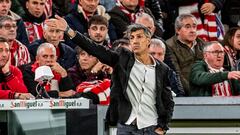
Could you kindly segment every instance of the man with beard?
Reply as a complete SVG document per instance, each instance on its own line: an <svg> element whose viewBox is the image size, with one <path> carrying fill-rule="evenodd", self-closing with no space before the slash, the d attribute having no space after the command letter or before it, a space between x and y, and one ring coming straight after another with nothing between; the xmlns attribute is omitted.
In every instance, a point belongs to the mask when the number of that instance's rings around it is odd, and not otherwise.
<svg viewBox="0 0 240 135"><path fill-rule="evenodd" d="M11 60L10 49L6 39L0 37L0 99L26 99L35 98L29 93L27 93L28 91L26 87L23 82L22 78L22 74L20 70L16 67L11 65Z"/></svg>
<svg viewBox="0 0 240 135"><path fill-rule="evenodd" d="M203 51L204 59L204 60L196 62L192 67L192 69L190 75L191 96L238 96L240 93L239 78L240 80L240 71L227 71L223 68L224 56L225 54L224 49L220 43L216 42L212 42L205 46Z"/></svg>
<svg viewBox="0 0 240 135"><path fill-rule="evenodd" d="M76 54L74 50L62 41L64 34L65 33L56 26L49 26L46 24L44 24L43 32L43 36L42 39L34 41L33 43L28 46L29 52L30 52L32 61L35 61L35 59L38 47L43 43L47 42L53 44L57 51L57 61L61 66L67 70L69 68L73 66L76 62L77 58L76 59ZM50 20L54 20L53 18Z"/></svg>
<svg viewBox="0 0 240 135"><path fill-rule="evenodd" d="M104 46L107 47L111 48L111 46L107 39L108 28L109 24L108 26L108 21L107 19L100 15L95 15L89 19L88 28L88 34L90 38L91 39L96 43Z"/></svg>
<svg viewBox="0 0 240 135"><path fill-rule="evenodd" d="M95 15L100 15L108 19L109 21L110 17L106 12L106 9L101 5L99 5L99 0L90 0L92 1L86 0L77 0L76 3L76 8L70 13L65 17L65 19L71 28L78 31L83 34L88 33L88 23L91 17ZM108 29L109 30L108 32L109 40L111 40L111 42L117 39L114 27L112 24L109 24ZM70 41L67 35L65 39L69 45L73 48L77 45Z"/></svg>
<svg viewBox="0 0 240 135"><path fill-rule="evenodd" d="M198 60L202 60L203 56L203 52L202 51L205 44L205 42L199 38L197 36L197 21L195 17L193 15L189 14L182 14L177 17L177 18L175 22L175 27L176 35L166 41L169 48L172 52L172 60L176 70L176 72L180 77L185 93L186 97L190 95L189 80L189 75L191 70L191 66Z"/></svg>

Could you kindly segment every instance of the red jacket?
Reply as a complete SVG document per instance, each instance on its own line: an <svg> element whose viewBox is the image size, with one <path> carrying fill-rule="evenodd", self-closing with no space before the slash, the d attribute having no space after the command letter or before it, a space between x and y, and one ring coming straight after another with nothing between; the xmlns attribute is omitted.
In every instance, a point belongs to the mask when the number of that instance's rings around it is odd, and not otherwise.
<svg viewBox="0 0 240 135"><path fill-rule="evenodd" d="M20 70L16 67L14 66L10 66L10 70L11 74L6 77L3 76L5 75L2 75L0 85L0 99L14 99L14 95L16 92L21 93L27 93L28 91L24 83L22 78L22 74ZM0 74L2 74L1 72Z"/></svg>

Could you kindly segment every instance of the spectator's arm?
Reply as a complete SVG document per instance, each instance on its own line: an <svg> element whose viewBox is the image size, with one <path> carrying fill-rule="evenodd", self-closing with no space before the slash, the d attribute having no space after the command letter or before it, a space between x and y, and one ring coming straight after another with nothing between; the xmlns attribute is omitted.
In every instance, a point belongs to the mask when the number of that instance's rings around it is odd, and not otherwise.
<svg viewBox="0 0 240 135"><path fill-rule="evenodd" d="M221 82L223 82L223 81L228 79L228 72L224 72L212 73L205 71L207 70L206 68L208 67L204 67L202 63L202 61L199 61L195 63L192 67L190 75L190 80L193 84L198 85L209 85Z"/></svg>

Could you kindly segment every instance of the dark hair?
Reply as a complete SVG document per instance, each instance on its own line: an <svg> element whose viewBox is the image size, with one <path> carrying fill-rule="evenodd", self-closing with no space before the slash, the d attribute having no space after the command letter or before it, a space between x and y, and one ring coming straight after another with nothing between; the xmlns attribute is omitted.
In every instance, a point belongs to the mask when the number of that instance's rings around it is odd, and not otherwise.
<svg viewBox="0 0 240 135"><path fill-rule="evenodd" d="M88 26L89 29L92 24L101 25L106 25L104 26L108 27L108 22L107 18L104 17L100 15L95 15L93 16L89 19Z"/></svg>
<svg viewBox="0 0 240 135"><path fill-rule="evenodd" d="M234 36L237 30L240 30L240 27L232 27L234 28L230 28L226 33L224 37L223 44L225 46L227 46L234 50L232 39Z"/></svg>
<svg viewBox="0 0 240 135"><path fill-rule="evenodd" d="M74 49L76 53L77 56L84 50L80 47L78 46L77 45Z"/></svg>
<svg viewBox="0 0 240 135"><path fill-rule="evenodd" d="M151 38L151 33L149 29L141 24L133 24L129 25L127 29L127 33L126 33L128 37L129 37L132 32L135 32L139 30L143 30L144 31L144 35L149 38Z"/></svg>

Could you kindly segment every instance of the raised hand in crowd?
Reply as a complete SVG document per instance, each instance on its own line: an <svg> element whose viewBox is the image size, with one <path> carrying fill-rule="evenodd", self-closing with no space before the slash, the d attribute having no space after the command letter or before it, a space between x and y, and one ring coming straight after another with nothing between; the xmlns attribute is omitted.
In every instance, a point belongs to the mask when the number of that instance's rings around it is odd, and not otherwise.
<svg viewBox="0 0 240 135"><path fill-rule="evenodd" d="M205 3L201 6L201 10L200 8L202 14L207 15L211 14L211 12L212 14L215 9L216 8L214 4L212 3Z"/></svg>

